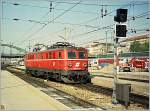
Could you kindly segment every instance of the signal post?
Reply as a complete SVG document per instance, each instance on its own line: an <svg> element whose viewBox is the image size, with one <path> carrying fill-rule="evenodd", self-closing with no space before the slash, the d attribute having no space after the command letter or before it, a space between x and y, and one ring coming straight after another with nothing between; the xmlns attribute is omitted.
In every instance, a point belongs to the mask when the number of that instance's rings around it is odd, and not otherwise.
<svg viewBox="0 0 150 111"><path fill-rule="evenodd" d="M126 37L126 33L127 31L126 26L125 24L121 24L127 21L127 9L117 9L116 16L114 17L114 21L118 22L117 23L115 29L115 33L116 35L114 39L114 65L113 69L114 77L113 87L112 102L113 104L117 104L118 103L117 99L116 90L117 92L116 88L116 84L118 83L117 73L118 75L119 67L119 59L118 48L119 44L118 41L119 43L119 38L124 37Z"/></svg>

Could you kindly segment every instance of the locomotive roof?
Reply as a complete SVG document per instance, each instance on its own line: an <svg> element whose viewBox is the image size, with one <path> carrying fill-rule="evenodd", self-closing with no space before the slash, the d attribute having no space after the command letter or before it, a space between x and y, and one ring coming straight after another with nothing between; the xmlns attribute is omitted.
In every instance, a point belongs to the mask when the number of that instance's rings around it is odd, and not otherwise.
<svg viewBox="0 0 150 111"><path fill-rule="evenodd" d="M70 48L66 47L64 48L57 48L51 49L53 48L46 50L45 50L34 52L29 52L28 54L40 53L50 51L54 51L63 50L67 49L65 50L87 50L85 48L79 47L68 47Z"/></svg>
<svg viewBox="0 0 150 111"><path fill-rule="evenodd" d="M42 52L51 51L64 50L64 49L69 50L87 50L85 48L81 47L75 47L75 45L67 42L56 42L56 43L49 47L47 48L49 49L35 52L29 52L31 53L29 54Z"/></svg>

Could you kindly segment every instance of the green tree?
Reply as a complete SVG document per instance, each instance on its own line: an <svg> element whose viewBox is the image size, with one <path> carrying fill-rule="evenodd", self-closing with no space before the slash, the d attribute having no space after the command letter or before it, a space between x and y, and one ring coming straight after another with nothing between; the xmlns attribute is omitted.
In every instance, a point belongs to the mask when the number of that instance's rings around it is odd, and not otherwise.
<svg viewBox="0 0 150 111"><path fill-rule="evenodd" d="M146 43L141 44L141 51L149 51L149 42L144 42Z"/></svg>
<svg viewBox="0 0 150 111"><path fill-rule="evenodd" d="M139 41L135 41L131 43L130 46L130 51L133 52L138 52L142 49L140 49L141 43Z"/></svg>
<svg viewBox="0 0 150 111"><path fill-rule="evenodd" d="M133 52L140 52L149 51L149 42L141 43L138 41L133 41L135 42L131 43L130 47L130 51Z"/></svg>

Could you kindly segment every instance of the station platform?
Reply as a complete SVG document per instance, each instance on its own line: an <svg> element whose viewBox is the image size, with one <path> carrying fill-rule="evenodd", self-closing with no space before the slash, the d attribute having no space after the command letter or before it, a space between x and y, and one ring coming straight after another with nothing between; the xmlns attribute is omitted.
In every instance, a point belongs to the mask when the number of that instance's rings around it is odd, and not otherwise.
<svg viewBox="0 0 150 111"><path fill-rule="evenodd" d="M1 99L0 104L2 106L0 110L2 109L7 110L68 110L71 109L58 101L52 98L36 88L31 85L23 80L14 75L7 71L3 70L1 70L1 75L0 99Z"/></svg>

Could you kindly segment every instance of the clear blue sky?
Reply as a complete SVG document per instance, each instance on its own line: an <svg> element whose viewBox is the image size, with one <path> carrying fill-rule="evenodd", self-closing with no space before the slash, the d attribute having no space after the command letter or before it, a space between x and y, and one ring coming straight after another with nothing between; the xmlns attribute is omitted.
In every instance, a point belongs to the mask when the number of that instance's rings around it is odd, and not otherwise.
<svg viewBox="0 0 150 111"><path fill-rule="evenodd" d="M78 45L84 45L92 41L100 39L99 42L105 42L106 31L111 29L105 29L92 32L94 33L84 34L97 29L92 27L98 27L98 28L111 25L115 23L113 18L116 14L116 8L128 8L128 18L133 16L137 16L136 20L131 20L126 23L128 27L128 37L134 35L135 33L131 33L131 29L135 29L137 33L136 35L141 34L148 33L144 29L149 28L149 19L145 19L149 16L149 4L148 0L82 0L79 4L75 6L75 4L79 2L79 0L52 0L52 7L54 8L50 13L49 10L50 0L3 0L3 20L1 16L2 24L2 37L3 43L8 43L12 42L15 45L17 45L22 48L27 48L30 39L31 46L37 43L44 43L50 45L58 41L64 41L58 36L65 36L65 26L66 28L67 36L69 36L69 41L74 43ZM103 10L107 9L107 13L111 13L102 18L101 13L102 5L104 5ZM112 37L111 36L111 31L107 31L108 38ZM50 21L54 19L55 17L56 19L48 24L49 25L44 26L43 23L46 24ZM11 20L16 18L21 20L17 21ZM64 12L67 10L72 7L71 11ZM21 5L12 5L15 3L19 4ZM108 39L109 42L112 42L111 39ZM40 30L41 26L43 28ZM71 24L64 24L69 23ZM114 26L111 27L114 28Z"/></svg>

